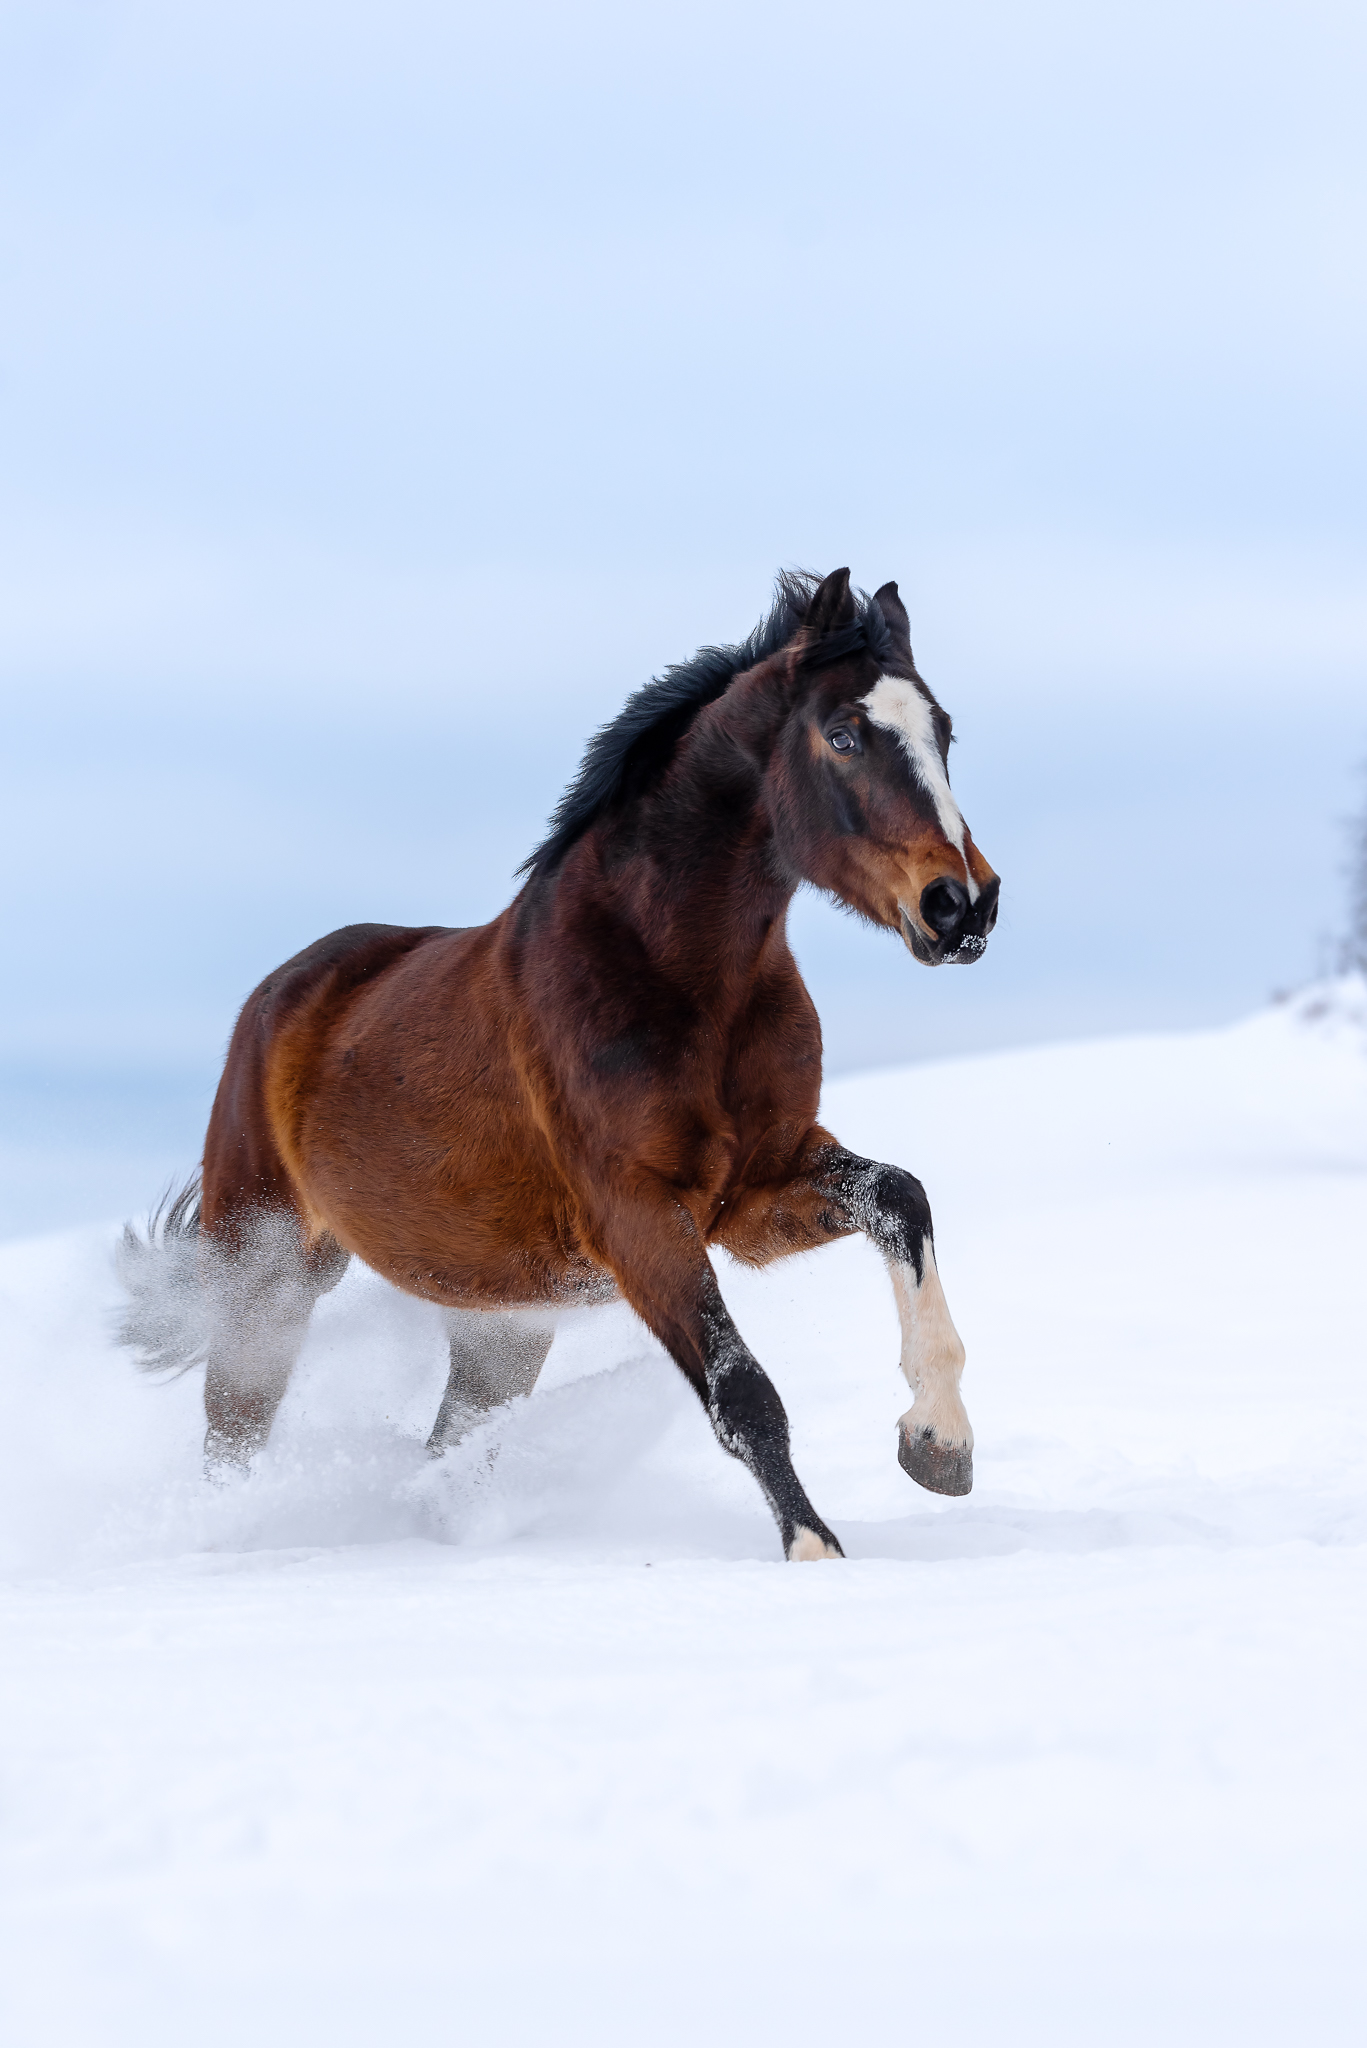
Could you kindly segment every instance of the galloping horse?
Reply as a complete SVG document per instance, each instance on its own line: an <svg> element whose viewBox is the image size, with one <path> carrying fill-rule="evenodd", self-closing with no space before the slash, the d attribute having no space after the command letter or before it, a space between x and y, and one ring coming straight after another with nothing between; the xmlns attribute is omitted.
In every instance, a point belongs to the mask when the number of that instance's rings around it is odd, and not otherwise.
<svg viewBox="0 0 1367 2048"><path fill-rule="evenodd" d="M625 1297L698 1391L720 1444L755 1475L793 1561L842 1555L793 1470L784 1406L723 1305L708 1246L756 1266L860 1230L889 1265L913 1406L900 1421L899 1460L912 1479L939 1493L964 1494L972 1487L972 1432L958 1392L964 1357L937 1275L927 1196L910 1172L855 1156L816 1123L821 1073L819 1020L786 941L786 908L804 880L895 933L923 965L976 961L995 922L999 882L975 846L948 786L950 721L918 674L895 582L865 597L842 568L823 579L784 574L770 615L741 647L707 650L640 690L594 739L508 909L479 929L349 926L307 948L259 985L237 1021L208 1128L202 1171L146 1241L125 1234L131 1306L123 1334L153 1369L205 1358L208 1466L246 1465L266 1438L317 1298L336 1283L352 1254L402 1289L445 1307L451 1324L450 1377L430 1443L439 1451L495 1404L532 1388L550 1345L557 1307ZM156 1288L157 1259L169 1252L201 1306L189 1317Z"/></svg>

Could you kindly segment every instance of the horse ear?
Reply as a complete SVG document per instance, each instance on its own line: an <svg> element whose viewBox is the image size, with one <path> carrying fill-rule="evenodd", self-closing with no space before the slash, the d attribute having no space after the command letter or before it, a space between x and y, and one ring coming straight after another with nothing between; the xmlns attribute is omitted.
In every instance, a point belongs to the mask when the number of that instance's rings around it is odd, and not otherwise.
<svg viewBox="0 0 1367 2048"><path fill-rule="evenodd" d="M897 582L889 581L874 593L874 601L879 607L891 633L910 647L910 623L908 614L900 599Z"/></svg>
<svg viewBox="0 0 1367 2048"><path fill-rule="evenodd" d="M814 642L843 626L853 625L856 618L856 609L850 587L850 569L846 567L832 572L822 580L812 595L804 619L804 624L810 640Z"/></svg>

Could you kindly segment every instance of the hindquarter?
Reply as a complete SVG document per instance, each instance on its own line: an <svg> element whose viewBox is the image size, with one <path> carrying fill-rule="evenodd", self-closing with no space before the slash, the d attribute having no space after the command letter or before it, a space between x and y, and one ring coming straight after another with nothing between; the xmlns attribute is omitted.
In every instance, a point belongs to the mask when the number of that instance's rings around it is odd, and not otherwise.
<svg viewBox="0 0 1367 2048"><path fill-rule="evenodd" d="M499 966L494 927L436 934L337 1004L323 997L292 1021L272 1052L268 1090L274 1128L313 1222L404 1290L453 1306L485 1306L579 1298L596 1278L577 1257L573 1213L510 1049L513 1006Z"/></svg>
<svg viewBox="0 0 1367 2048"><path fill-rule="evenodd" d="M236 1022L209 1120L203 1162L203 1227L211 1237L232 1239L257 1213L294 1209L310 1236L319 1234L297 1169L292 1096L306 1076L309 1052L356 991L430 936L429 930L360 924L342 929L314 943L269 975L250 995Z"/></svg>

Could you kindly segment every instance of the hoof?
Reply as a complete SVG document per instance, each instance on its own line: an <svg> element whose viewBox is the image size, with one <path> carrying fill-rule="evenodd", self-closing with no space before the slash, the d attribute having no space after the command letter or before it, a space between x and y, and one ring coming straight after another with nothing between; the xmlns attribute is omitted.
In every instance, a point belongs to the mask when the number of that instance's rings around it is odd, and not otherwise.
<svg viewBox="0 0 1367 2048"><path fill-rule="evenodd" d="M927 1489L944 1495L961 1496L971 1492L973 1481L972 1448L967 1446L949 1446L937 1442L929 1430L913 1432L904 1427L899 1432L898 1460L903 1470L916 1482Z"/></svg>
<svg viewBox="0 0 1367 2048"><path fill-rule="evenodd" d="M251 1471L253 1455L256 1445L243 1443L240 1439L211 1429L206 1435L203 1459L203 1473L206 1480L219 1487L232 1485L247 1477Z"/></svg>
<svg viewBox="0 0 1367 2048"><path fill-rule="evenodd" d="M789 1561L812 1561L842 1558L844 1554L837 1541L826 1532L822 1534L805 1527L799 1527L788 1547L787 1556Z"/></svg>

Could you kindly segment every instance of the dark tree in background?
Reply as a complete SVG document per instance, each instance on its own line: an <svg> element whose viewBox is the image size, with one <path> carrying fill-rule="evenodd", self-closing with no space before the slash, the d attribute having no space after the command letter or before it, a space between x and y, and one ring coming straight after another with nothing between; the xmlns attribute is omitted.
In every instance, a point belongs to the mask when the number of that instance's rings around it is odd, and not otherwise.
<svg viewBox="0 0 1367 2048"><path fill-rule="evenodd" d="M1361 806L1349 827L1348 895L1348 921L1342 956L1342 969L1346 972L1354 970L1367 974L1367 787L1365 787ZM1363 775L1367 781L1367 768Z"/></svg>

